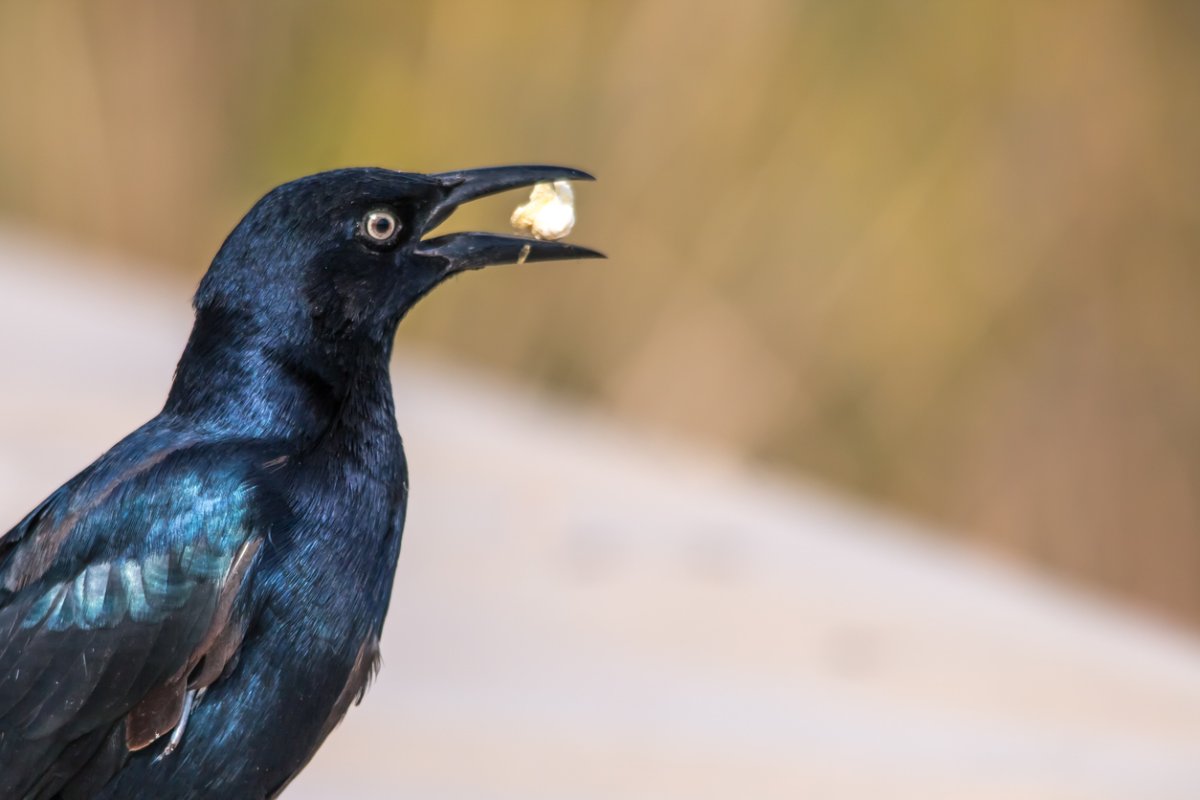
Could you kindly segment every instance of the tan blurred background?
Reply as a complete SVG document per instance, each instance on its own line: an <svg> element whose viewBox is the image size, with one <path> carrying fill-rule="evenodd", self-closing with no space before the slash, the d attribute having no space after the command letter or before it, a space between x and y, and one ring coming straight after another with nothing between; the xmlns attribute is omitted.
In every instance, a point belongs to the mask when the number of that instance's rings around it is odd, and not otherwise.
<svg viewBox="0 0 1200 800"><path fill-rule="evenodd" d="M226 231L273 184L327 167L372 164L422 171L521 161L562 162L595 171L601 182L580 188L576 240L608 251L610 262L493 273L443 289L402 326L402 342L510 373L644 424L712 443L870 498L1072 578L1080 578L1194 623L1200 620L1200 300L1197 124L1200 120L1200 13L1186 4L946 2L484 2L36 3L0 0L0 223L173 266L179 283L195 283ZM456 216L455 225L503 229L513 196Z"/></svg>

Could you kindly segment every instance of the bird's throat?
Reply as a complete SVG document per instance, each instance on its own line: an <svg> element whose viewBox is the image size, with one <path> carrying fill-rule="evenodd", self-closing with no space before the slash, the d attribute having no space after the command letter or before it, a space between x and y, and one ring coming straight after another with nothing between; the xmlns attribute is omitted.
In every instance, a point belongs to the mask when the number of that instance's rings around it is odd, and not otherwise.
<svg viewBox="0 0 1200 800"><path fill-rule="evenodd" d="M396 429L389 371L392 341L350 341L328 344L296 340L223 313L201 312L180 362L164 411L192 425L250 438L298 440L313 444L326 436L370 435L380 429Z"/></svg>

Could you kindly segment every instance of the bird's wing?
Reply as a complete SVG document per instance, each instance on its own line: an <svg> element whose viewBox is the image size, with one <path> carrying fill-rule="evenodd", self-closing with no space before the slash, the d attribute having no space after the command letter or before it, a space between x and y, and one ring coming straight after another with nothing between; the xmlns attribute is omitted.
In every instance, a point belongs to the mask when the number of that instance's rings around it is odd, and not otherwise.
<svg viewBox="0 0 1200 800"><path fill-rule="evenodd" d="M143 748L171 730L180 718L185 690L211 683L234 654L244 632L237 606L238 593L251 574L263 531L254 512L254 490L242 471L183 450L165 456L160 453L88 472L58 491L0 540L0 796L20 795L76 741L99 735L96 744L121 721L126 750Z"/></svg>

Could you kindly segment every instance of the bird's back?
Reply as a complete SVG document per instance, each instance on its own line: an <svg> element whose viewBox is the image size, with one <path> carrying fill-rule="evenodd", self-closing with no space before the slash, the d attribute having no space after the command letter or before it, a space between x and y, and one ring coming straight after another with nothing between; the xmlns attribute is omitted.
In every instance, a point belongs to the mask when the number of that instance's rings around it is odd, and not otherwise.
<svg viewBox="0 0 1200 800"><path fill-rule="evenodd" d="M370 602L392 575L354 574L359 565L326 541L354 524L375 525L370 537L382 542L401 519L392 508L403 499L386 481L362 481L357 493L314 493L311 484L329 480L311 471L322 463L287 452L289 443L197 434L162 416L133 434L50 497L0 540L0 754L0 797L266 797L278 790L307 761L365 680L374 662L383 611ZM190 692L200 695L176 750L161 759ZM332 558L314 558L311 550L323 547ZM373 519L363 519L363 510L378 507Z"/></svg>

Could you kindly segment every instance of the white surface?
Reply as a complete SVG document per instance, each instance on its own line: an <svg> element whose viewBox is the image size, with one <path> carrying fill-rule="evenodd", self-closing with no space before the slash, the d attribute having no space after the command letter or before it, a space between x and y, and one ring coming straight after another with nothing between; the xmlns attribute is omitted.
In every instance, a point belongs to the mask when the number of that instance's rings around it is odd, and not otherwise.
<svg viewBox="0 0 1200 800"><path fill-rule="evenodd" d="M385 664L379 681L285 796L291 798L808 798L1117 798L1193 800L1200 796L1200 649L1194 641L1070 592L944 547L877 513L658 443L433 364L402 358L396 369L397 399L412 472L411 511L383 648ZM8 235L0 237L0 365L6 378L0 398L0 527L5 527L159 406L191 321L186 290L138 287L92 263Z"/></svg>

